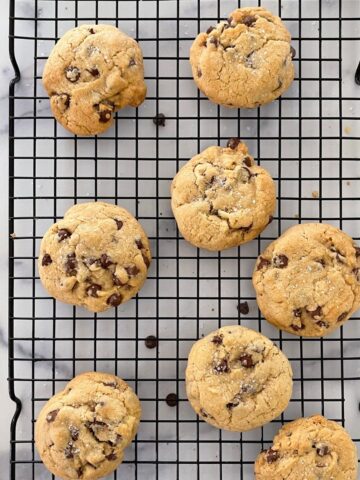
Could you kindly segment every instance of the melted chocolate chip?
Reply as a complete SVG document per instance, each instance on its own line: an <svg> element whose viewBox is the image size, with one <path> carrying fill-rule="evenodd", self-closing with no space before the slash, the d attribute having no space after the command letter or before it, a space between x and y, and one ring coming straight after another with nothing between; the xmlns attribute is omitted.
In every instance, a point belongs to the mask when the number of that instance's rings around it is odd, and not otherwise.
<svg viewBox="0 0 360 480"><path fill-rule="evenodd" d="M328 328L329 326L329 324L328 323L321 320L319 321L316 322L316 323L319 327L323 327Z"/></svg>
<svg viewBox="0 0 360 480"><path fill-rule="evenodd" d="M90 34L95 34L95 32L93 28L90 28L89 30Z"/></svg>
<svg viewBox="0 0 360 480"><path fill-rule="evenodd" d="M60 229L57 234L58 236L58 241L60 242L71 236L71 232L69 230L65 229Z"/></svg>
<svg viewBox="0 0 360 480"><path fill-rule="evenodd" d="M51 411L47 414L46 419L48 423L50 423L54 421L59 411L59 409L57 409L52 411Z"/></svg>
<svg viewBox="0 0 360 480"><path fill-rule="evenodd" d="M77 262L75 253L72 253L67 255L67 259L65 263L65 270L67 275L70 276L76 276L77 272L76 268L77 266Z"/></svg>
<svg viewBox="0 0 360 480"><path fill-rule="evenodd" d="M197 68L197 76L200 77L202 76L202 72L200 68Z"/></svg>
<svg viewBox="0 0 360 480"><path fill-rule="evenodd" d="M293 310L293 315L298 318L302 317L301 316L302 310L301 308L298 308Z"/></svg>
<svg viewBox="0 0 360 480"><path fill-rule="evenodd" d="M158 343L158 341L156 337L152 335L149 335L149 336L145 338L145 346L150 349L156 348Z"/></svg>
<svg viewBox="0 0 360 480"><path fill-rule="evenodd" d="M113 263L110 258L107 254L102 254L100 257L99 261L100 265L103 269L107 269L109 266L113 265Z"/></svg>
<svg viewBox="0 0 360 480"><path fill-rule="evenodd" d="M78 81L80 77L80 71L77 67L73 66L68 66L65 70L65 75L68 80L72 83L74 83Z"/></svg>
<svg viewBox="0 0 360 480"><path fill-rule="evenodd" d="M69 430L72 440L75 441L78 439L79 435L79 430L76 426L72 425L69 425Z"/></svg>
<svg viewBox="0 0 360 480"><path fill-rule="evenodd" d="M317 444L316 447L316 451L317 455L321 456L322 457L329 454L330 452L330 450L328 446L324 444Z"/></svg>
<svg viewBox="0 0 360 480"><path fill-rule="evenodd" d="M265 267L268 267L271 263L270 261L260 256L260 260L257 266L257 270L260 270Z"/></svg>
<svg viewBox="0 0 360 480"><path fill-rule="evenodd" d="M233 401L226 404L226 408L229 410L231 410L237 406L239 405L240 401L239 399L235 398Z"/></svg>
<svg viewBox="0 0 360 480"><path fill-rule="evenodd" d="M237 138L233 137L235 138L230 138L227 143L227 147L232 149L236 149L241 142L242 141L238 138Z"/></svg>
<svg viewBox="0 0 360 480"><path fill-rule="evenodd" d="M307 310L307 311L311 317L315 319L323 316L323 312L321 306L319 306L313 311L311 311Z"/></svg>
<svg viewBox="0 0 360 480"><path fill-rule="evenodd" d="M123 226L123 221L122 221L118 219L114 219L115 223L116 221L117 229L120 230Z"/></svg>
<svg viewBox="0 0 360 480"><path fill-rule="evenodd" d="M242 366L246 368L250 368L254 366L254 364L252 356L248 354L242 354L239 358L239 360Z"/></svg>
<svg viewBox="0 0 360 480"><path fill-rule="evenodd" d="M293 46L290 46L290 53L292 58L294 58L296 55L296 51Z"/></svg>
<svg viewBox="0 0 360 480"><path fill-rule="evenodd" d="M237 308L240 313L245 315L249 313L249 307L247 302L246 301L244 302L240 302L237 307Z"/></svg>
<svg viewBox="0 0 360 480"><path fill-rule="evenodd" d="M125 267L125 269L129 276L136 276L140 271L138 267L134 265L133 266Z"/></svg>
<svg viewBox="0 0 360 480"><path fill-rule="evenodd" d="M256 21L257 20L255 16L249 15L248 15L244 17L243 18L241 22L242 23L249 27L251 27Z"/></svg>
<svg viewBox="0 0 360 480"><path fill-rule="evenodd" d="M102 382L104 386L107 386L113 388L117 388L117 384L114 380L113 382Z"/></svg>
<svg viewBox="0 0 360 480"><path fill-rule="evenodd" d="M115 109L115 104L107 100L105 100L96 105L95 103L94 107L97 111L99 116L99 122L102 123L106 123L111 120L112 116L112 113Z"/></svg>
<svg viewBox="0 0 360 480"><path fill-rule="evenodd" d="M98 298L98 296L97 292L103 289L102 288L100 285L93 283L95 284L91 284L88 288L87 286L86 292L88 296L91 296L95 298Z"/></svg>
<svg viewBox="0 0 360 480"><path fill-rule="evenodd" d="M109 305L115 307L120 305L122 301L122 296L119 294L113 293L109 298L108 296L107 303Z"/></svg>
<svg viewBox="0 0 360 480"><path fill-rule="evenodd" d="M273 260L274 266L277 268L286 268L288 264L288 257L282 254L278 254L280 255L275 256Z"/></svg>
<svg viewBox="0 0 360 480"><path fill-rule="evenodd" d="M99 70L95 67L91 67L93 68L88 69L88 72L94 77L98 77L100 74Z"/></svg>
<svg viewBox="0 0 360 480"><path fill-rule="evenodd" d="M216 48L219 44L219 42L217 38L215 37L211 37L209 41L212 45L213 43Z"/></svg>
<svg viewBox="0 0 360 480"><path fill-rule="evenodd" d="M166 118L164 114L162 113L158 113L153 119L153 123L158 126L165 126L166 120Z"/></svg>
<svg viewBox="0 0 360 480"><path fill-rule="evenodd" d="M205 418L209 417L209 414L204 410L206 409L201 408L199 412L201 416Z"/></svg>
<svg viewBox="0 0 360 480"><path fill-rule="evenodd" d="M138 249L143 249L144 247L143 243L142 243L141 239L135 239L135 243Z"/></svg>
<svg viewBox="0 0 360 480"><path fill-rule="evenodd" d="M340 322L344 320L347 316L349 312L342 312L344 313L340 314L337 320L337 322Z"/></svg>
<svg viewBox="0 0 360 480"><path fill-rule="evenodd" d="M176 394L175 393L171 393L167 395L166 400L167 405L172 407L176 406L178 402L178 398Z"/></svg>
<svg viewBox="0 0 360 480"><path fill-rule="evenodd" d="M245 156L247 157L244 157L243 161L246 166L251 167L252 165L252 161L250 157L249 156Z"/></svg>
<svg viewBox="0 0 360 480"><path fill-rule="evenodd" d="M124 286L125 284L121 282L121 281L114 273L112 276L113 284L117 286Z"/></svg>
<svg viewBox="0 0 360 480"><path fill-rule="evenodd" d="M226 359L222 359L215 363L213 368L215 372L215 373L220 374L225 373L229 373L230 371L230 367L229 369L228 363Z"/></svg>
<svg viewBox="0 0 360 480"><path fill-rule="evenodd" d="M60 110L65 111L69 108L71 99L70 95L65 93L64 93L57 95L57 100Z"/></svg>
<svg viewBox="0 0 360 480"><path fill-rule="evenodd" d="M207 30L206 33L209 34L216 28L214 26L210 26Z"/></svg>
<svg viewBox="0 0 360 480"><path fill-rule="evenodd" d="M149 259L143 251L142 253L142 257L145 264L148 269L150 265L150 261Z"/></svg>
<svg viewBox="0 0 360 480"><path fill-rule="evenodd" d="M117 459L117 455L116 457L115 453L111 452L113 453L109 453L111 454L105 456L106 459L110 461L118 460Z"/></svg>
<svg viewBox="0 0 360 480"><path fill-rule="evenodd" d="M355 257L357 257L355 258L360 257L360 247L355 246L354 249L355 247Z"/></svg>
<svg viewBox="0 0 360 480"><path fill-rule="evenodd" d="M252 228L253 224L252 222L249 226L243 227L239 227L239 230L246 232L249 232Z"/></svg>
<svg viewBox="0 0 360 480"><path fill-rule="evenodd" d="M83 474L83 468L81 467L80 466L77 470L78 479L79 478L81 478Z"/></svg>
<svg viewBox="0 0 360 480"><path fill-rule="evenodd" d="M299 331L304 329L305 327L304 323L303 325L302 323L300 326L295 324L291 324L290 327L295 331Z"/></svg>
<svg viewBox="0 0 360 480"><path fill-rule="evenodd" d="M102 123L106 123L111 120L112 116L112 110L103 110L99 112L99 122Z"/></svg>
<svg viewBox="0 0 360 480"><path fill-rule="evenodd" d="M360 268L354 268L352 271L354 274L358 282L359 281L360 283Z"/></svg>
<svg viewBox="0 0 360 480"><path fill-rule="evenodd" d="M76 448L74 444L70 441L67 445L64 450L64 453L65 457L69 459L74 457L75 454L79 453L79 449Z"/></svg>
<svg viewBox="0 0 360 480"><path fill-rule="evenodd" d="M52 260L49 254L44 254L44 255L42 259L42 266L47 266L51 264L52 262Z"/></svg>
<svg viewBox="0 0 360 480"><path fill-rule="evenodd" d="M135 59L132 57L129 62L129 66L128 64L129 67L136 65Z"/></svg>
<svg viewBox="0 0 360 480"><path fill-rule="evenodd" d="M270 215L268 220L268 224L267 224L268 226L271 222L272 223L274 217L271 215Z"/></svg>
<svg viewBox="0 0 360 480"><path fill-rule="evenodd" d="M279 452L274 450L271 448L267 450L266 455L266 459L267 463L273 463L278 460L278 459L280 456Z"/></svg>
<svg viewBox="0 0 360 480"><path fill-rule="evenodd" d="M220 335L216 335L212 338L211 342L218 346L222 344L223 342L223 336L221 333Z"/></svg>

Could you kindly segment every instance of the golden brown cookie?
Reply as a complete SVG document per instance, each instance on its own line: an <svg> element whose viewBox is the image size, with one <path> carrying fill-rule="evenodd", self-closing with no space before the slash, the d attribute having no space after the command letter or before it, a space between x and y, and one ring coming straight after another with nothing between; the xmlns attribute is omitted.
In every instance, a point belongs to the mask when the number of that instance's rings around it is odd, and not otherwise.
<svg viewBox="0 0 360 480"><path fill-rule="evenodd" d="M113 375L96 372L90 372L79 375L69 382L64 390L50 398L38 415L35 428L35 443L41 459L47 468L54 474L65 480L81 479L86 480L93 480L106 476L116 469L123 459L125 449L135 437L141 416L141 410L140 403L136 395L125 381Z"/></svg>
<svg viewBox="0 0 360 480"><path fill-rule="evenodd" d="M54 224L46 233L41 242L38 266L41 281L50 295L66 303L82 306L93 312L98 312L117 306L133 297L142 286L146 278L151 256L148 239L139 222L127 211L119 206L100 202L91 202L75 205L68 210L63 219Z"/></svg>
<svg viewBox="0 0 360 480"><path fill-rule="evenodd" d="M233 247L249 241L258 236L271 221L276 199L274 182L268 172L263 168L254 164L254 160L249 154L246 145L233 137L228 143L228 147L210 147L194 157L182 167L173 180L171 189L172 201L172 208L179 230L186 240L197 247L217 251Z"/></svg>
<svg viewBox="0 0 360 480"><path fill-rule="evenodd" d="M293 226L268 246L258 259L253 275L253 283L256 293L258 306L266 319L278 328L300 336L323 336L344 324L360 305L360 250L349 236L337 228L326 224L312 223Z"/></svg>
<svg viewBox="0 0 360 480"><path fill-rule="evenodd" d="M294 78L294 67L292 61L295 51L290 44L291 36L279 17L260 7L239 8L232 12L227 21L222 21L214 27L210 26L207 31L199 34L192 45L190 53L190 61L194 79L199 89L212 101L227 107L244 108L253 108L271 102L281 95L288 89Z"/></svg>
<svg viewBox="0 0 360 480"><path fill-rule="evenodd" d="M301 418L283 426L274 438L272 447L259 455L255 464L255 472L256 480L356 480L358 467L356 447L346 430L335 422L329 420L319 415L306 418Z"/></svg>
<svg viewBox="0 0 360 480"><path fill-rule="evenodd" d="M45 65L43 76L43 84L50 97L51 108L56 119L67 129L76 135L93 135L103 132L112 124L114 112L128 105L136 107L142 103L146 94L146 86L144 82L144 74L142 52L136 41L125 34L115 27L110 25L82 25L67 32L57 43L53 49Z"/></svg>
<svg viewBox="0 0 360 480"><path fill-rule="evenodd" d="M283 412L287 406L292 392L292 372L290 364L285 356L269 339L257 332L247 328L235 325L221 328L196 342L190 351L186 373L186 389L188 398L194 410L204 420L215 427L233 431L245 431L256 428L269 422Z"/></svg>

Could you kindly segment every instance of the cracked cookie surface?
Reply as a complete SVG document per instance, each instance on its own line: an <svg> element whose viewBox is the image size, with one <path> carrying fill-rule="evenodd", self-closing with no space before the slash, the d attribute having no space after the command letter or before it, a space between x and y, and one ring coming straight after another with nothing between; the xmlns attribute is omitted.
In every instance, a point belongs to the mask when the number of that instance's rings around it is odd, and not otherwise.
<svg viewBox="0 0 360 480"><path fill-rule="evenodd" d="M129 445L135 436L139 424L141 413L140 403L136 395L125 381L113 375L97 372L88 372L77 376L67 384L64 390L50 398L38 415L35 428L35 440L37 449L44 464L52 473L66 480L82 479L87 480L94 480L110 474L123 460L125 448Z"/></svg>
<svg viewBox="0 0 360 480"><path fill-rule="evenodd" d="M261 167L254 164L254 160L248 153L246 145L237 139L231 139L228 143L229 147L225 148L214 146L206 149L194 157L182 167L173 180L171 190L172 202L172 208L179 230L186 240L197 247L216 251L237 246L254 238L271 222L275 206L275 188L273 180L267 171Z"/></svg>
<svg viewBox="0 0 360 480"><path fill-rule="evenodd" d="M146 86L144 82L144 74L142 53L138 43L115 27L110 25L82 25L67 32L58 42L53 49L45 65L43 76L43 84L50 98L51 109L56 119L60 122L62 126L77 135L93 135L103 132L112 124L114 112L128 105L136 107L142 103L146 94Z"/></svg>
<svg viewBox="0 0 360 480"><path fill-rule="evenodd" d="M348 235L337 228L326 224L312 223L293 226L268 246L258 259L253 274L253 284L256 291L258 305L267 321L280 329L301 336L323 336L344 324L360 305L360 249Z"/></svg>
<svg viewBox="0 0 360 480"><path fill-rule="evenodd" d="M68 210L63 219L51 226L42 239L38 264L41 281L48 292L57 299L70 304L82 306L93 312L98 312L117 306L133 297L137 293L144 283L151 260L151 255L147 236L138 221L126 210L118 206L100 202L92 202L75 205Z"/></svg>
<svg viewBox="0 0 360 480"><path fill-rule="evenodd" d="M255 476L257 480L356 480L358 467L356 447L346 430L338 424L319 415L306 418L300 418L282 427L274 438L272 447L258 455L255 465Z"/></svg>
<svg viewBox="0 0 360 480"><path fill-rule="evenodd" d="M227 107L242 108L253 108L271 102L280 96L288 89L294 78L294 68L292 60L295 51L290 44L291 36L279 17L273 15L268 11L260 7L258 8L243 8L233 11L228 19L208 28L207 32L200 33L195 40L190 51L190 61L194 79L199 89L212 101Z"/></svg>
<svg viewBox="0 0 360 480"><path fill-rule="evenodd" d="M292 392L292 372L290 364L285 356L269 339L257 332L244 327L235 325L221 328L196 342L190 352L186 372L186 389L188 398L194 410L204 420L215 427L233 431L245 431L256 428L269 422L283 412L287 406Z"/></svg>

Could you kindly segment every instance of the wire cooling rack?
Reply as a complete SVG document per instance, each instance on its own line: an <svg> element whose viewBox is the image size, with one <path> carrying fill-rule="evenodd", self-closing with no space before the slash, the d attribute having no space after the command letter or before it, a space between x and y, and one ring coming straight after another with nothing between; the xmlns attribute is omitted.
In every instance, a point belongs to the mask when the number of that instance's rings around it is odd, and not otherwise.
<svg viewBox="0 0 360 480"><path fill-rule="evenodd" d="M10 86L10 249L9 356L10 397L16 402L16 412L11 427L11 480L52 479L40 462L33 443L34 421L44 402L76 374L88 370L102 370L119 374L135 388L143 405L143 418L136 440L127 451L124 463L111 479L253 479L253 462L260 449L266 448L282 423L317 412L344 424L359 445L360 329L357 315L342 328L324 339L300 338L279 332L260 317L251 285L251 275L255 259L267 244L292 224L309 221L326 221L342 228L359 241L360 236L359 127L359 92L354 80L359 39L360 6L357 0L329 1L296 0L258 2L282 17L292 34L297 78L284 97L258 110L229 110L213 105L199 93L191 77L188 56L192 38L239 6L237 1L189 0L176 1L10 0L10 52L16 75ZM39 283L36 259L42 235L72 204L96 199L117 203L130 210L140 221L150 236L154 260L147 281L137 298L116 309L97 315L52 300ZM292 363L295 378L293 398L283 416L262 428L242 434L216 430L197 418L187 402L184 387L184 370L191 343L219 326L238 323L259 330L279 344ZM170 209L169 188L172 178L183 163L208 145L225 143L233 135L242 138L258 161L271 172L277 184L278 201L275 219L260 237L241 248L212 254L192 248L179 235ZM93 23L112 23L140 41L144 54L148 96L141 108L120 111L114 127L98 138L75 138L54 121L41 82L42 69L55 40L75 25ZM150 350L143 343L148 334L158 337L158 347ZM172 408L164 401L169 393L175 393L179 400ZM153 124L153 117L162 112L166 117L165 126ZM248 302L249 313L243 308L238 308L239 302ZM249 0L245 6L259 4Z"/></svg>

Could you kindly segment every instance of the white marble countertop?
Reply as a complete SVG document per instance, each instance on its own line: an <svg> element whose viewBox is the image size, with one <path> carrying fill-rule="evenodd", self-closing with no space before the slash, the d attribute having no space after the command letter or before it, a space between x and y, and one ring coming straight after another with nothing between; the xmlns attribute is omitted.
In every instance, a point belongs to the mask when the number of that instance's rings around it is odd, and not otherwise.
<svg viewBox="0 0 360 480"><path fill-rule="evenodd" d="M0 111L4 112L0 117L0 140L2 148L3 164L3 173L0 179L0 184L2 188L2 202L5 207L0 210L0 223L3 227L0 237L0 268L3 274L0 278L0 296L3 306L0 315L0 393L2 400L2 407L0 410L0 423L3 427L3 433L0 438L0 464L2 467L2 472L1 477L8 464L9 439L7 426L14 410L14 405L8 400L7 385L4 380L7 376L7 354L6 350L7 334L7 253L8 241L7 234L8 230L7 223L7 197L8 179L7 170L8 166L7 151L7 128L8 106L7 102L8 86L9 79L12 77L12 70L10 66L6 49L1 49L0 68L2 74L0 80ZM355 48L354 43L349 44L343 50L343 92L344 96L359 96L359 87L356 87L353 80L355 59L354 55ZM345 397L351 401L351 408L347 408L345 413L346 421L346 425L353 437L359 438L359 414L357 406L359 399L359 388L350 382L346 386ZM359 138L359 125L351 118L359 114L359 102L355 105L345 102L343 104L343 116L349 118L343 121L343 136L354 136ZM200 333L205 332L217 327L217 304L208 302L208 305L204 304L200 322ZM32 79L32 54L30 55L24 50L19 49L16 56L22 60L20 67L22 71L23 75L19 90L26 93L27 86L27 82L31 83ZM351 342L351 335L359 336L359 321L356 321L346 327L345 334L346 341L344 355L349 356L354 355L358 355L359 346ZM291 146L284 146L283 151L283 155L288 158L283 160L283 175L292 176L291 171L295 169L295 175L297 174L296 157L297 147L294 148L295 154L291 150ZM252 148L256 149L256 114L255 116L255 122L250 118L242 120L242 125L241 129L243 134L249 137L249 143ZM360 222L348 222L344 221L344 227L348 232L356 238L360 240ZM323 3L324 15L328 15L336 18L337 1L333 0L327 0ZM7 44L7 15L3 15L0 19L0 40L4 46ZM356 149L359 150L359 140L358 143L346 141L346 147L344 147L344 155L350 158L356 158ZM19 7L19 12L24 16L31 15L33 7L32 0L25 0L18 3ZM237 313L235 308L235 301L230 304L223 302L221 308L223 315L232 316L237 320ZM261 129L263 137L267 135L274 136L273 123L265 118L261 122ZM324 194L323 207L325 214L331 215L329 207L326 200L326 196L332 196L331 187L323 181L323 190ZM214 5L217 3L210 0L202 1L205 16L216 17L216 13L214 13ZM194 24L183 22L181 35L190 39L195 35ZM286 203L284 202L281 207L282 215L286 215L294 218L293 222L298 221L293 217L298 213L293 208L291 202ZM286 17L296 17L293 12L294 2L289 0L283 0L283 15ZM231 265L226 263L226 253L222 262L222 274L237 278L237 271L233 270ZM190 145L190 142L185 141L181 144L183 157L190 156L195 153L196 145ZM347 196L355 195L359 190L358 183L354 182L348 185L344 182L344 195ZM148 287L143 290L143 295L139 300L139 309L143 308L147 309L146 296L151 297L151 283L149 280ZM327 356L335 356L339 355L338 341L333 343L329 342L325 348ZM343 28L343 34L348 37L355 36L360 37L358 25L354 25L349 22L345 34ZM297 356L296 349L299 347L286 341L287 338L285 334L284 351L290 356ZM344 0L344 16L349 16L351 11L356 9L356 0ZM352 371L348 361L346 364L346 376L355 375L359 376L360 366L359 362L353 364ZM260 158L273 156L272 148L270 144L263 141ZM276 101L275 103L262 109L262 115L267 116L277 116ZM308 29L306 25L302 28L306 29L306 36L311 36L318 31L318 22L309 22ZM145 102L140 111L140 115L151 116L153 109L151 102ZM309 194L310 199L312 190L318 190L318 184L310 183L308 186L304 181L303 188L303 195ZM139 459L153 459L151 451L142 446L139 450ZM359 177L359 170L352 169L348 165L344 165L344 176L350 176ZM225 0L222 4L223 17L226 11L231 11L235 3L230 0ZM263 332L274 338L279 338L276 330L265 325ZM291 196L291 188L290 183L282 182L282 194ZM312 156L311 149L313 146L305 142L303 144L303 156ZM257 246L254 241L255 249L250 246L246 246L242 251L246 254L252 255L257 254ZM71 315L71 309L67 307L59 305L57 310L58 314L67 315ZM221 133L221 137L234 135L232 127L226 124L223 131ZM173 222L170 220L166 226L169 236L175 236L175 227ZM313 361L312 363L308 362L306 373L311 378L311 369L316 370L318 361ZM216 107L205 104L204 109L204 115L209 114L216 114ZM124 318L128 315L133 315L130 304L122 309L120 315ZM299 415L299 409L294 406L288 410L289 418L294 418ZM315 124L308 127L304 126L303 131L303 135L312 136L311 128L315 129L319 127ZM160 212L166 217L171 215L168 205L160 205ZM320 343L315 346L313 351L304 347L305 351L304 355L319 355L317 354ZM92 186L86 186L81 191L84 196L88 195L90 199L93 193ZM268 167L273 175L276 176L278 172L276 166L274 157L274 163L267 162ZM191 257L195 252L189 247L182 245L183 251L183 255ZM168 27L164 26L164 30L161 35L173 35L172 31L173 27L169 23ZM311 56L311 46L307 46L305 41L302 47L304 55ZM63 370L59 369L56 374L71 375L71 368L65 366ZM311 67L304 64L303 74L310 77L313 73ZM184 260L184 275L196 276L195 272L191 270L187 270L188 265ZM328 415L337 418L339 414L335 407L332 409L330 404L329 407ZM296 25L289 20L288 25L294 37L297 35ZM192 128L194 122L188 122L184 129L184 136L188 135ZM306 414L315 413L317 407L306 404ZM324 126L324 135L332 136L334 126L329 124L327 131ZM242 295L252 295L251 287L247 285L243 287ZM193 0L185 0L181 2L185 13L187 4L193 7L194 3ZM139 479L147 478L149 480L156 477L149 475L145 475L144 471L140 468L140 474ZM190 76L190 71L187 64L182 67L181 71L183 75ZM166 275L166 268L169 268L165 261L160 266L160 274ZM124 480L132 479L130 470L128 470L128 476L126 476L127 466L123 466ZM41 112L46 115L49 114L48 104L44 101ZM171 106L167 107L164 102L163 106L165 113L171 116L173 114ZM323 144L323 155L331 157L333 153L327 150L327 145ZM276 4L275 0L270 0L264 3L277 12L277 8L272 8ZM164 331L164 336L171 336L171 321ZM144 218L148 215L149 211L142 204L140 211ZM276 225L269 227L270 235L277 236ZM330 31L324 25L324 33L326 30L326 35L336 35L337 30ZM271 426L266 431L266 436L270 438L275 430ZM151 328L142 323L142 334L149 329L148 334L152 333ZM47 53L48 46L45 41L42 46L41 55ZM311 102L310 102L302 108L307 108L310 116L313 112ZM24 473L22 477L21 473L16 480L27 480L31 477ZM172 474L168 473L164 470L163 476L157 478L166 479L170 479ZM43 471L35 478L40 479L50 478ZM204 123L204 129L209 128L209 132L215 132L216 129L212 130L213 125ZM315 168L315 158L314 161L313 170L306 171L306 175L314 176ZM77 349L78 355L85 355L86 349L86 347ZM185 344L184 349L181 353L182 357L186 356L189 346ZM186 55L189 43L181 49L181 55ZM194 86L190 83L188 87L184 87L184 92L188 88L190 92L194 92ZM299 365L294 364L295 376L299 376ZM173 135L172 123L169 120L167 128L171 130L169 136ZM248 472L251 470L246 470L244 476L244 480L252 478ZM183 316L184 320L188 314L190 317L190 301L187 310ZM149 53L148 44L144 41L145 56ZM61 129L57 132L65 137L72 138ZM332 55L330 44L326 50L325 55ZM331 141L331 149L337 150L337 143ZM134 32L133 27L123 26L131 34ZM125 371L124 375L133 378L131 373L124 367ZM210 428L206 433L211 440L213 431ZM210 265L206 263L206 258L202 258L201 261L206 268ZM147 71L151 71L151 76L154 73L149 61ZM309 0L307 5L310 11L314 2ZM154 94L154 84L150 84L150 94ZM103 335L111 335L105 328L101 331ZM289 166L288 159L295 161L295 166ZM189 105L188 115L193 115L192 106ZM255 316L255 305L251 303L251 311ZM149 325L153 325L151 318L152 314L149 310ZM314 387L315 392L317 389L317 385L314 386L314 382L309 382L309 386ZM42 8L46 8L50 2L42 2ZM26 344L24 344L24 353L25 357L28 353ZM105 368L112 369L112 363L105 364ZM140 393L146 397L146 392L142 389L140 384ZM325 393L330 397L335 390L330 390ZM212 478L207 473L205 478L211 478L217 479L216 472ZM40 286L37 286L39 293L45 295ZM224 434L223 438L235 438L228 434ZM307 90L306 94L311 97L313 95L311 91ZM169 146L169 156L173 155L170 144ZM328 375L329 373L329 365L324 366ZM171 311L173 304L171 303L166 311ZM330 175L331 166L330 162L327 166ZM297 385L295 394L299 395L299 389ZM184 413L190 417L191 413L190 410ZM287 103L283 101L283 113ZM83 312L77 312L80 318L83 316ZM226 291L227 286L223 283L223 291ZM123 120L125 130L128 124ZM338 338L336 332L331 338ZM154 236L154 231L150 225L151 233ZM165 344L163 347L165 354L167 346ZM140 438L147 436L145 431ZM245 318L245 325L251 326L251 322L247 324ZM155 274L155 266L152 272L153 277ZM315 144L317 136L315 132L314 137ZM86 332L82 329L82 334L86 336ZM140 354L146 356L146 352L140 352ZM180 372L183 376L183 364ZM24 108L23 113L26 117L26 109ZM348 209L344 216L349 216ZM181 386L180 395L184 394ZM253 438L258 438L256 431ZM190 336L196 335L192 330ZM47 391L45 383L43 392ZM149 5L153 2L142 2ZM42 149L46 152L46 144ZM66 9L61 14L66 15ZM67 148L64 140L64 150ZM63 206L59 209L61 215ZM140 373L145 376L145 370ZM229 480L233 477L223 477ZM303 8L304 15L307 8ZM143 32L144 39L147 32ZM297 88L294 83L293 90ZM40 14L44 15L44 9ZM131 128L125 132L131 132ZM144 126L145 130L150 127ZM64 189L64 196L66 193L66 189ZM26 402L26 395L24 394L24 398ZM258 3L249 1L248 3ZM213 137L217 137L216 132ZM41 184L39 188L44 188ZM104 348L100 350L104 353ZM206 142L201 146L207 145ZM334 196L338 195L335 191ZM350 204L349 209L353 208ZM134 207L129 206L130 210ZM82 14L85 15L82 8ZM252 438L251 435L246 438ZM310 161L305 164L309 165ZM210 318L209 322L206 317ZM185 326L186 320L183 321ZM130 456L134 453L131 451ZM304 83L304 90L306 86Z"/></svg>

